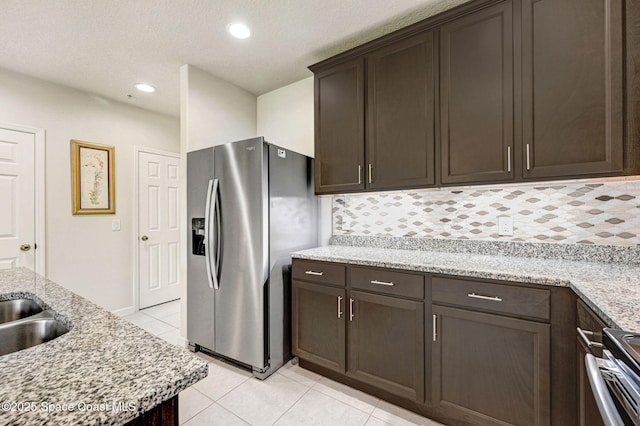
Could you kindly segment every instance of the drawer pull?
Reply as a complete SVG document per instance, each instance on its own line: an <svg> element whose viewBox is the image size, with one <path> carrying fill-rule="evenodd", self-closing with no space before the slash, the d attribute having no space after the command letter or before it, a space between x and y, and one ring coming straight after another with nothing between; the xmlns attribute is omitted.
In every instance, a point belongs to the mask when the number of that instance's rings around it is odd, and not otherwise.
<svg viewBox="0 0 640 426"><path fill-rule="evenodd" d="M485 300L500 302L502 302L503 299L499 297L493 296L489 296L481 295L474 293L470 293L469 292L468 297L473 298Z"/></svg>
<svg viewBox="0 0 640 426"><path fill-rule="evenodd" d="M371 284L387 286L393 286L396 284L393 282L388 282L375 280L371 280L370 282Z"/></svg>
<svg viewBox="0 0 640 426"><path fill-rule="evenodd" d="M585 330L583 330L579 327L577 327L577 331L580 337L586 345L586 346L590 348L593 347L599 348L603 348L605 346L601 343L593 341L592 341L586 336L592 336L595 334L591 331Z"/></svg>
<svg viewBox="0 0 640 426"><path fill-rule="evenodd" d="M323 276L324 272L318 272L310 270L306 271L305 270L305 274L309 275L318 276Z"/></svg>

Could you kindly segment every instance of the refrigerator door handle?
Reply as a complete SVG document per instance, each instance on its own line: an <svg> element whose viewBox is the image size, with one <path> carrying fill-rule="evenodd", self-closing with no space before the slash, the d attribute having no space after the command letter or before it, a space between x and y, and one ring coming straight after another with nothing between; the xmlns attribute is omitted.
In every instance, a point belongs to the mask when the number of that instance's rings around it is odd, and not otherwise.
<svg viewBox="0 0 640 426"><path fill-rule="evenodd" d="M219 179L214 179L212 194L213 204L212 211L213 209L215 232L215 257L212 264L212 276L214 289L219 289L219 275L221 256L221 240L222 236L221 223L221 211L218 203Z"/></svg>
<svg viewBox="0 0 640 426"><path fill-rule="evenodd" d="M217 264L214 260L212 263L212 255L214 250L217 252L219 244L213 244L213 236L211 231L212 219L215 220L212 216L212 212L215 216L218 182L217 178L209 181L205 210L205 234L204 238L205 242L205 260L207 272L207 277L210 288L215 289L219 288L217 269ZM216 242L219 241L218 234L216 231Z"/></svg>
<svg viewBox="0 0 640 426"><path fill-rule="evenodd" d="M208 283L210 288L214 289L213 283L211 267L211 242L210 238L211 206L211 201L213 185L214 180L209 180L207 194L205 209L205 213L204 242L205 262L206 266Z"/></svg>

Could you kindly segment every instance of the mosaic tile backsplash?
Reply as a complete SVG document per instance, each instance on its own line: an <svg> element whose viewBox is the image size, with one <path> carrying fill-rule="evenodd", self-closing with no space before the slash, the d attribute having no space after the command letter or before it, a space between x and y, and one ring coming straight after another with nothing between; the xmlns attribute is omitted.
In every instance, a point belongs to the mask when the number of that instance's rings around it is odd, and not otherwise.
<svg viewBox="0 0 640 426"><path fill-rule="evenodd" d="M509 185L498 188L475 188L405 191L333 196L333 235L345 235L519 241L575 244L623 245L628 246L640 245L640 179L627 181L554 183L548 185L524 186ZM512 236L498 236L498 216L509 216L513 218L514 231Z"/></svg>

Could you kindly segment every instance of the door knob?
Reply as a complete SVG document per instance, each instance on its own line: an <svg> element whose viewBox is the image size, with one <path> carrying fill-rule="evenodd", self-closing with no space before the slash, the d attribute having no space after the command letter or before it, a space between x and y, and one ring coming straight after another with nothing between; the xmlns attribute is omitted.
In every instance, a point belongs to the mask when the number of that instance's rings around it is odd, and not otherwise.
<svg viewBox="0 0 640 426"><path fill-rule="evenodd" d="M23 244L20 246L20 250L25 252L30 250L31 249L31 245L29 244Z"/></svg>
<svg viewBox="0 0 640 426"><path fill-rule="evenodd" d="M142 242L143 241L147 241L149 239L148 236L144 235L141 237Z"/></svg>

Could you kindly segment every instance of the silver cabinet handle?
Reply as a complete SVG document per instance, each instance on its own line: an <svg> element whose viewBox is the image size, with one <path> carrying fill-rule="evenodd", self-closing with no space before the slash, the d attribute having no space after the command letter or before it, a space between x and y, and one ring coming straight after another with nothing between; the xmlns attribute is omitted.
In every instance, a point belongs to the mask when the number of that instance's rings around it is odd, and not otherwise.
<svg viewBox="0 0 640 426"><path fill-rule="evenodd" d="M355 299L351 298L350 299L349 307L350 319L348 320L353 321L354 317L354 313L353 306L354 300Z"/></svg>
<svg viewBox="0 0 640 426"><path fill-rule="evenodd" d="M510 172L511 172L511 146L507 146L507 171Z"/></svg>
<svg viewBox="0 0 640 426"><path fill-rule="evenodd" d="M308 275L319 276L323 276L324 272L318 272L310 270L304 271L306 272L304 273Z"/></svg>
<svg viewBox="0 0 640 426"><path fill-rule="evenodd" d="M437 315L435 314L433 314L432 333L432 339L434 342L437 341Z"/></svg>
<svg viewBox="0 0 640 426"><path fill-rule="evenodd" d="M586 336L592 336L595 334L591 331L585 330L583 330L579 327L577 327L577 330L578 334L583 341L587 347L603 348L605 346L601 343L592 341Z"/></svg>
<svg viewBox="0 0 640 426"><path fill-rule="evenodd" d="M370 282L371 284L387 286L393 286L396 284L393 282L388 282L375 280L371 280Z"/></svg>
<svg viewBox="0 0 640 426"><path fill-rule="evenodd" d="M340 297L339 295L337 298L337 318L340 319L342 315L341 305L342 299L341 295Z"/></svg>
<svg viewBox="0 0 640 426"><path fill-rule="evenodd" d="M372 184L372 165L370 162L368 165L368 183Z"/></svg>
<svg viewBox="0 0 640 426"><path fill-rule="evenodd" d="M360 165L358 165L358 184L361 185L362 183L362 166Z"/></svg>
<svg viewBox="0 0 640 426"><path fill-rule="evenodd" d="M531 169L530 156L530 144L526 144L526 166L527 170L529 170Z"/></svg>
<svg viewBox="0 0 640 426"><path fill-rule="evenodd" d="M468 297L473 298L485 300L500 302L502 302L503 299L499 297L493 296L489 296L481 295L474 293L470 293L469 292Z"/></svg>
<svg viewBox="0 0 640 426"><path fill-rule="evenodd" d="M585 359L585 367L592 391L603 421L606 426L620 426L624 425L617 408L614 403L608 389L608 387L601 373L598 363L599 359L590 354L586 354Z"/></svg>

